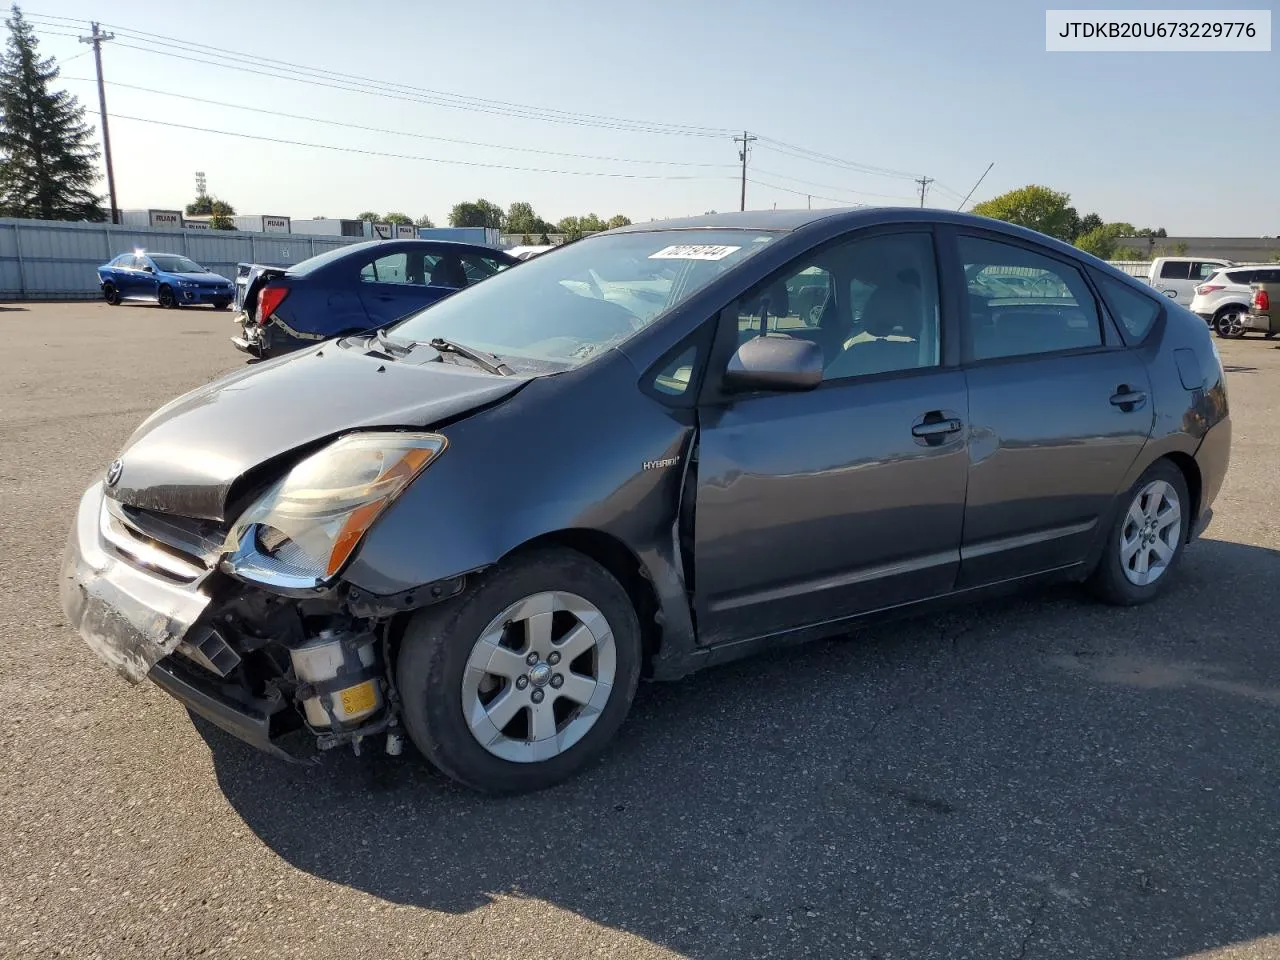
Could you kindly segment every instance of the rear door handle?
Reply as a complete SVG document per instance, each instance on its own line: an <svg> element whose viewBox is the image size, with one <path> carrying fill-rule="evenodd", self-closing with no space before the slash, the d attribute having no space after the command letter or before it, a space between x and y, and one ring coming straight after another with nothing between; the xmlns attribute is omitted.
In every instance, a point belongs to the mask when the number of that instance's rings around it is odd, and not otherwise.
<svg viewBox="0 0 1280 960"><path fill-rule="evenodd" d="M963 428L960 420L951 418L917 424L912 427L912 435L918 438L935 438L958 432Z"/></svg>
<svg viewBox="0 0 1280 960"><path fill-rule="evenodd" d="M1127 412L1140 408L1146 402L1146 393L1141 391L1134 391L1122 389L1110 397L1110 403L1123 409Z"/></svg>

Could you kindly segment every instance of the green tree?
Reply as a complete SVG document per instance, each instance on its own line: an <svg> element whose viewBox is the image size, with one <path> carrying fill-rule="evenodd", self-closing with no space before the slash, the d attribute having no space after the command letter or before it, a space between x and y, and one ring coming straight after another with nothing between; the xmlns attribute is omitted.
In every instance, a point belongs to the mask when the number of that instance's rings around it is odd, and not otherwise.
<svg viewBox="0 0 1280 960"><path fill-rule="evenodd" d="M1028 185L976 205L971 209L974 213L1030 228L1053 237L1070 242L1079 230L1081 221L1076 211L1070 204L1070 194L1055 191L1040 185Z"/></svg>
<svg viewBox="0 0 1280 960"><path fill-rule="evenodd" d="M420 228L432 228L435 226L429 215L424 214L414 221L414 225Z"/></svg>
<svg viewBox="0 0 1280 960"><path fill-rule="evenodd" d="M536 231L539 219L530 203L524 202L512 202L508 208L505 220L505 229L512 233L527 233Z"/></svg>
<svg viewBox="0 0 1280 960"><path fill-rule="evenodd" d="M399 212L390 212L384 217L382 222L388 223L394 225L411 225L413 221L410 217L403 213Z"/></svg>
<svg viewBox="0 0 1280 960"><path fill-rule="evenodd" d="M1147 259L1146 255L1141 252L1129 247L1118 247L1113 250L1111 255L1108 259L1124 261L1125 260L1138 261Z"/></svg>
<svg viewBox="0 0 1280 960"><path fill-rule="evenodd" d="M1115 259L1118 238L1136 235L1134 227L1125 221L1114 223L1104 223L1077 236L1074 242L1077 247L1102 259Z"/></svg>
<svg viewBox="0 0 1280 960"><path fill-rule="evenodd" d="M220 230L236 230L232 218L235 214L235 209L228 203L208 194L199 194L194 201L186 206L185 211L188 216L208 216L211 229Z"/></svg>
<svg viewBox="0 0 1280 960"><path fill-rule="evenodd" d="M555 226L555 232L565 235L566 241L572 241L580 238L584 234L581 224L580 218L575 216L569 216L561 219Z"/></svg>
<svg viewBox="0 0 1280 960"><path fill-rule="evenodd" d="M61 72L53 57L41 59L33 30L15 3L6 22L10 34L5 53L0 58L0 215L51 220L106 220L100 197L92 190L99 178L96 163L100 155L90 126L84 120L85 111L76 98L65 91L49 89Z"/></svg>
<svg viewBox="0 0 1280 960"><path fill-rule="evenodd" d="M382 222L379 214L373 211L364 211L357 215L356 219L361 221L372 222Z"/></svg>
<svg viewBox="0 0 1280 960"><path fill-rule="evenodd" d="M236 230L232 219L236 211L229 203L207 194L199 194L194 201L186 206L185 211L187 216L208 216L211 229L220 230Z"/></svg>
<svg viewBox="0 0 1280 960"><path fill-rule="evenodd" d="M450 225L456 227L482 227L503 229L504 214L500 207L484 199L479 199L473 202L465 201L457 204L452 208L449 218Z"/></svg>
<svg viewBox="0 0 1280 960"><path fill-rule="evenodd" d="M608 220L606 224L606 229L613 229L633 224L631 219L619 213Z"/></svg>
<svg viewBox="0 0 1280 960"><path fill-rule="evenodd" d="M1104 222L1100 215L1091 212L1080 219L1079 230L1079 235L1085 234L1104 226Z"/></svg>

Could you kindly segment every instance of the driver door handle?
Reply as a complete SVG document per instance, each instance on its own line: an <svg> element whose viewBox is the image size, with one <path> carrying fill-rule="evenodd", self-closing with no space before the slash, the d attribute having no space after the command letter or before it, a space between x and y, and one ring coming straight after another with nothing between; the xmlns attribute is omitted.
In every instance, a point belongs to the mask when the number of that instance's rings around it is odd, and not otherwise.
<svg viewBox="0 0 1280 960"><path fill-rule="evenodd" d="M1110 403L1114 406L1118 407L1128 413L1139 408L1146 402L1146 392L1130 390L1126 387L1122 387L1110 397Z"/></svg>
<svg viewBox="0 0 1280 960"><path fill-rule="evenodd" d="M920 423L912 427L912 435L919 438L939 437L961 431L962 425L959 419L948 418L935 421Z"/></svg>

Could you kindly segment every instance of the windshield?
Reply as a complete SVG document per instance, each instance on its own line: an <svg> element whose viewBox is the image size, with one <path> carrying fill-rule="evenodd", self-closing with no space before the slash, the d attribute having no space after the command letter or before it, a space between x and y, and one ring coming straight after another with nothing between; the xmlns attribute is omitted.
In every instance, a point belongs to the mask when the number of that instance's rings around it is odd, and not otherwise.
<svg viewBox="0 0 1280 960"><path fill-rule="evenodd" d="M153 255L149 256L159 271L174 273L201 273L208 272L205 268L188 258L176 255Z"/></svg>
<svg viewBox="0 0 1280 960"><path fill-rule="evenodd" d="M529 366L571 368L624 341L721 274L770 243L774 234L738 230L658 231L607 235L589 238L529 260L451 296L395 325L394 334L398 339L421 341L443 338L487 351L516 366L526 360Z"/></svg>

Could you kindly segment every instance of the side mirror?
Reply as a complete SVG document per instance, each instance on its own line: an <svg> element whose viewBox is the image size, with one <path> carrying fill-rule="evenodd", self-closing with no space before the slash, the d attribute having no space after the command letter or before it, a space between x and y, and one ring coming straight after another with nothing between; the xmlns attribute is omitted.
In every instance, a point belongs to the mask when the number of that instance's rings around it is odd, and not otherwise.
<svg viewBox="0 0 1280 960"><path fill-rule="evenodd" d="M142 267L143 271L149 273L154 273L155 271L151 265L147 264Z"/></svg>
<svg viewBox="0 0 1280 960"><path fill-rule="evenodd" d="M774 334L757 336L743 344L730 359L723 378L725 388L734 391L774 390L796 391L813 389L821 383L825 364L822 349L812 341L787 335Z"/></svg>

